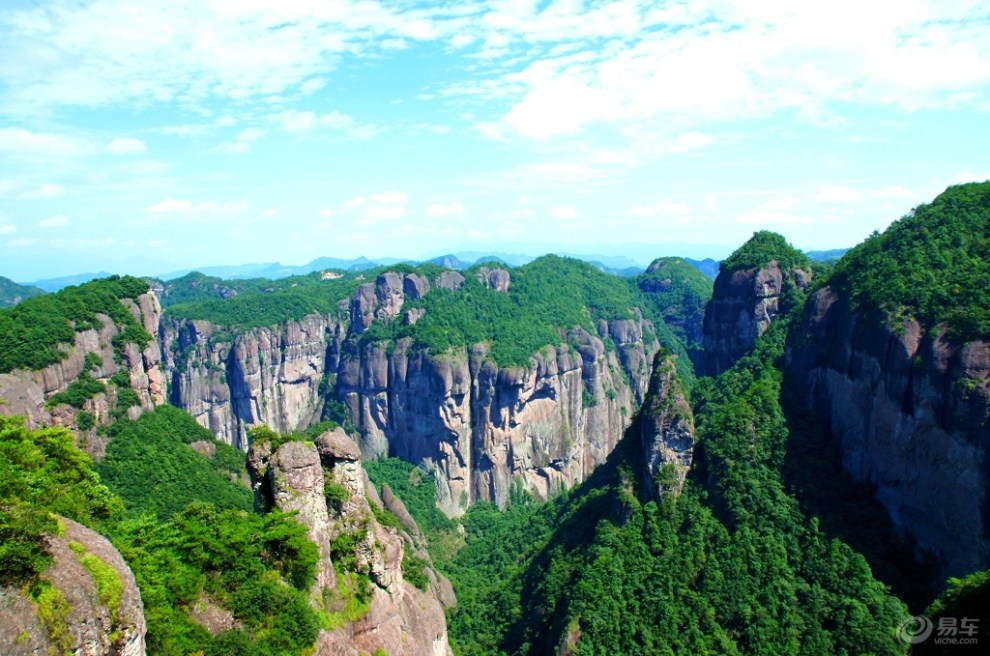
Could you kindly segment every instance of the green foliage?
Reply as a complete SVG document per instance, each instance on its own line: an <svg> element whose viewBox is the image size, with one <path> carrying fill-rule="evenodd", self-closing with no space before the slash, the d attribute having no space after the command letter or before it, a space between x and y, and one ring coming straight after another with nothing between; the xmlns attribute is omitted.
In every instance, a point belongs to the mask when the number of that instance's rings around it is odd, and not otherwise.
<svg viewBox="0 0 990 656"><path fill-rule="evenodd" d="M414 586L424 591L428 590L429 586L429 580L425 572L427 565L426 561L416 556L409 553L407 548L403 555L402 566L404 579Z"/></svg>
<svg viewBox="0 0 990 656"><path fill-rule="evenodd" d="M117 571L111 566L92 553L85 553L80 555L80 562L90 575L97 589L99 601L108 609L114 622L118 620L120 607L123 591L123 584Z"/></svg>
<svg viewBox="0 0 990 656"><path fill-rule="evenodd" d="M235 327L241 330L275 325L316 313L344 316L347 312L338 306L338 302L349 297L363 281L361 274L347 274L337 279L321 280L319 272L304 276L295 276L278 280L223 281L202 276L203 284L181 293L173 286L173 293L167 296L165 315L170 317L205 320L220 326ZM224 289L238 291L237 295L229 298L229 292L218 292ZM187 279L202 274L188 274ZM179 281L171 281L170 286Z"/></svg>
<svg viewBox="0 0 990 656"><path fill-rule="evenodd" d="M252 509L253 494L238 480L247 474L244 453L216 441L208 430L198 425L191 416L172 406L160 406L153 412L144 414L136 421L118 420L109 430L111 440L97 469L106 485L123 499L129 514L151 513L164 520L194 501L207 501L222 509ZM203 441L215 448L215 455L210 459L187 446L195 441Z"/></svg>
<svg viewBox="0 0 990 656"><path fill-rule="evenodd" d="M706 304L711 298L713 285L710 279L682 258L674 257L657 258L644 273L631 279L642 292L645 300L653 314L661 318L690 349L693 345L696 351L700 342Z"/></svg>
<svg viewBox="0 0 990 656"><path fill-rule="evenodd" d="M4 308L11 307L28 298L41 295L45 293L42 289L28 285L21 285L7 278L0 276L0 308Z"/></svg>
<svg viewBox="0 0 990 656"><path fill-rule="evenodd" d="M512 270L510 287L507 293L485 288L475 277L472 269L465 272L465 281L458 291L435 289L420 300L406 304L426 310L426 314L413 325L396 322L375 322L364 334L364 339L374 341L411 337L416 345L428 349L431 354L445 353L451 349L481 343L490 344L490 359L504 366L527 366L531 356L547 346L563 344L562 332L579 326L596 335L598 319L628 319L633 317L633 308L640 305L636 292L623 279L606 274L580 260L549 255Z"/></svg>
<svg viewBox="0 0 990 656"><path fill-rule="evenodd" d="M27 430L21 418L0 416L0 503L24 503L35 509L63 515L87 525L106 520L123 510L120 501L102 483L92 469L92 460L74 445L72 433L65 428L55 427Z"/></svg>
<svg viewBox="0 0 990 656"><path fill-rule="evenodd" d="M320 626L316 612L309 606L306 590L313 580L318 553L315 546L307 539L305 526L278 511L262 516L235 510L218 511L208 505L195 503L163 524L148 516L122 522L113 533L114 541L132 568L142 593L148 625L148 651L165 656L183 656L193 652L296 656L313 644ZM229 610L244 628L212 637L184 612L204 594Z"/></svg>
<svg viewBox="0 0 990 656"><path fill-rule="evenodd" d="M92 378L88 370L84 370L75 381L69 384L65 391L53 395L45 403L45 408L53 408L60 404L67 404L76 408L81 408L86 401L100 394L106 394L106 385Z"/></svg>
<svg viewBox="0 0 990 656"><path fill-rule="evenodd" d="M714 383L696 388L698 436L694 467L681 495L655 502L642 484L643 463L636 424L608 460L583 485L547 504L511 506L504 514L478 503L464 516L465 544L452 558L436 563L453 581L460 602L449 621L451 640L461 655L552 653L569 638L573 654L652 654L709 653L740 654L904 654L907 649L894 640L894 629L907 617L905 607L874 579L865 560L845 544L823 532L816 518L808 518L786 488L781 473L789 442L790 424L780 404L781 374L774 363L782 356L785 326L776 323L753 351Z"/></svg>
<svg viewBox="0 0 990 656"><path fill-rule="evenodd" d="M967 651L976 651L976 645L985 645L990 639L990 571L979 571L962 578L949 578L945 591L922 613L931 620L936 628L931 638L915 646L911 652L916 656L941 655L949 656ZM976 635L967 635L960 631L955 637L976 639L967 645L936 644L939 633L937 628L945 621L959 628L963 628L962 622L964 618L968 620L966 624L974 627L977 631Z"/></svg>
<svg viewBox="0 0 990 656"><path fill-rule="evenodd" d="M946 323L951 337L959 341L990 338L990 183L972 183L948 188L931 203L917 207L912 213L896 222L881 234L875 234L843 257L831 277L830 285L850 293L854 309L879 313L881 318L914 317L927 329Z"/></svg>
<svg viewBox="0 0 990 656"><path fill-rule="evenodd" d="M79 411L76 416L76 423L79 430L84 431L90 430L95 424L95 417L92 413L85 411Z"/></svg>
<svg viewBox="0 0 990 656"><path fill-rule="evenodd" d="M412 464L397 458L380 459L361 463L379 492L386 483L402 501L407 510L416 521L418 526L427 534L453 530L457 524L448 518L438 509L436 501L436 483L434 475Z"/></svg>
<svg viewBox="0 0 990 656"><path fill-rule="evenodd" d="M738 270L760 268L776 259L782 270L790 270L796 268L810 270L810 260L800 251L791 246L784 237L776 233L768 231L758 231L742 246L720 263L720 272L730 273Z"/></svg>
<svg viewBox="0 0 990 656"><path fill-rule="evenodd" d="M18 502L4 499L0 504L0 585L17 587L33 580L47 569L52 559L48 549L48 536L54 534L57 529L55 520L49 513Z"/></svg>
<svg viewBox="0 0 990 656"><path fill-rule="evenodd" d="M28 588L28 594L37 606L37 616L46 631L50 645L50 652L60 656L72 653L73 638L69 630L68 619L72 609L62 592L50 582L40 578Z"/></svg>
<svg viewBox="0 0 990 656"><path fill-rule="evenodd" d="M143 348L151 339L120 300L127 298L134 299L148 290L148 282L136 278L115 276L72 287L68 287L56 293L30 298L11 308L0 310L0 373L6 373L16 369L38 370L62 360L72 347L76 331L100 327L96 314L107 315L123 332L125 341L133 341Z"/></svg>

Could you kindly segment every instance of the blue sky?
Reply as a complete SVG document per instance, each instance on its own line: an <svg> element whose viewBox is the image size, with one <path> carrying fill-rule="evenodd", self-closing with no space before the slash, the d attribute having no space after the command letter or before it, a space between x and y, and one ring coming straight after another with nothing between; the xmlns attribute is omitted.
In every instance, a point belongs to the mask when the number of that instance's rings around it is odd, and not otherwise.
<svg viewBox="0 0 990 656"><path fill-rule="evenodd" d="M990 11L983 2L730 0L675 2L506 1L433 3L326 0L105 0L41 1L6 0L0 10L0 274L22 281L92 270L149 274L196 266L278 261L298 265L319 256L426 257L459 250L626 255L644 264L657 255L724 256L758 229L775 229L803 249L849 247L954 183L990 179Z"/></svg>

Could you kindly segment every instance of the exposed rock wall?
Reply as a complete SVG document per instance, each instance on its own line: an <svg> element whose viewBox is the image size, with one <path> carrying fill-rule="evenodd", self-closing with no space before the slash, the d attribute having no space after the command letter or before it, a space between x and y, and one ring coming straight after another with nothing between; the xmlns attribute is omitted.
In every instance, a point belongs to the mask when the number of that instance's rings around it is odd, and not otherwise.
<svg viewBox="0 0 990 656"><path fill-rule="evenodd" d="M365 491L371 486L360 463L360 449L340 429L317 438L316 443L287 442L273 451L268 444L253 445L249 452L249 467L261 493L270 504L283 510L295 510L319 550L318 579L314 586L313 603L317 605L329 604L326 610L333 612L349 586L363 585L360 578L351 581L341 571L341 584L336 584L335 571L329 555L331 541L344 533L359 533L354 548L354 561L359 572L367 575L371 586L369 607L365 614L333 631L321 631L314 654L325 656L370 654L380 649L393 656L450 656L445 617L439 595L419 590L404 580L402 565L405 545L413 541L412 537L380 524L375 520ZM337 485L346 497L331 505L326 502L326 486L329 482ZM336 587L337 593L329 598L322 589ZM330 584L321 580L326 574L332 578Z"/></svg>
<svg viewBox="0 0 990 656"><path fill-rule="evenodd" d="M639 417L642 446L645 457L645 477L652 492L658 497L668 494L679 494L692 463L695 440L695 430L692 411L681 387L673 360L669 355L658 353L655 359L648 395Z"/></svg>
<svg viewBox="0 0 990 656"><path fill-rule="evenodd" d="M0 587L0 654L15 656L51 653L70 653L79 656L102 656L109 653L124 656L144 656L146 627L141 598L132 573L119 553L106 538L68 519L60 518L59 522L66 527L64 536L49 539L53 562L42 578L59 593L66 603L65 625L53 630L39 618L37 605L26 597L22 589ZM81 561L83 555L94 556L114 570L121 580L122 592L119 608L111 609L102 603L94 580Z"/></svg>
<svg viewBox="0 0 990 656"><path fill-rule="evenodd" d="M188 412L222 441L240 448L247 448L246 432L252 425L265 424L279 432L286 433L308 426L320 417L323 401L319 385L324 375L335 371L347 324L329 316L314 314L270 328L259 328L240 333L232 333L204 321L166 321L160 328L161 351L170 383L170 401Z"/></svg>
<svg viewBox="0 0 990 656"><path fill-rule="evenodd" d="M162 349L171 384L171 402L187 411L223 441L245 449L247 428L263 423L282 433L304 428L319 418L324 398L321 381L331 382L361 435L361 449L366 457L398 456L436 471L443 510L452 515L462 513L472 501L484 498L504 506L515 483L544 499L564 485L575 485L608 456L646 394L653 355L659 347L655 339L644 340L653 327L641 317L598 324L596 334L576 329L566 336L566 345L545 348L524 367L496 367L482 344L435 357L413 347L407 339L394 344L357 339L373 321L415 321L410 310L403 309L407 297L415 300L436 287L456 290L465 280L459 273L445 272L432 281L414 274L386 273L358 288L348 304L350 322L316 314L278 326L233 334L201 321L168 321L161 329ZM497 290L508 290L508 272L494 269L484 279Z"/></svg>
<svg viewBox="0 0 990 656"><path fill-rule="evenodd" d="M840 443L843 465L855 478L876 484L876 497L884 504L896 526L916 541L918 548L935 554L948 577L990 567L990 531L988 500L990 428L990 345L981 341L953 345L941 331L925 333L914 319L880 326L875 318L853 314L846 299L827 287L809 298L800 328L788 342L787 370L806 401L826 420Z"/></svg>
<svg viewBox="0 0 990 656"><path fill-rule="evenodd" d="M100 363L97 371L91 373L94 379L105 384L106 391L85 402L82 409L93 414L98 425L110 421L109 411L116 405L117 388L108 381L121 367L127 371L130 385L137 393L141 405L130 412L132 418L166 401L166 380L162 370L159 345L153 339L143 351L134 343L123 344L118 363L112 341L119 331L109 317L98 315L101 328L76 332L74 346L62 361L38 371L19 370L0 375L0 397L7 402L0 406L0 414L25 416L28 427L35 428L44 425L63 425L76 428L78 409L63 404L48 408L44 405L53 396L64 391L77 379L84 369L86 356L91 353L98 355ZM129 298L122 301L151 336L157 335L161 312L157 297L150 293L141 295L136 303ZM96 438L96 431L90 431L90 437Z"/></svg>
<svg viewBox="0 0 990 656"><path fill-rule="evenodd" d="M720 273L715 280L712 297L706 308L703 331L705 374L715 376L729 368L748 351L759 336L763 334L781 311L781 296L787 283L806 290L810 278L809 274L799 269L788 271L781 270L777 261L773 260L760 269L745 269Z"/></svg>

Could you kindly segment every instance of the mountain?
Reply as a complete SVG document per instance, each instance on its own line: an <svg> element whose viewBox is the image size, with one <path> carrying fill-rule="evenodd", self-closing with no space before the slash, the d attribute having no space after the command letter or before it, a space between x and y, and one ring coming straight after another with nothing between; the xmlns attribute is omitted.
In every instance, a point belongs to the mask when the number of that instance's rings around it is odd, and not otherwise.
<svg viewBox="0 0 990 656"><path fill-rule="evenodd" d="M113 274L105 271L95 273L85 273L68 276L38 280L25 284L36 287L46 292L56 292L68 286L79 285L96 279L109 277Z"/></svg>
<svg viewBox="0 0 990 656"><path fill-rule="evenodd" d="M697 269L710 279L714 279L717 277L719 270L719 262L710 258L707 258L703 260L696 260L689 258L684 258L686 262L687 262Z"/></svg>
<svg viewBox="0 0 990 656"><path fill-rule="evenodd" d="M11 280L4 277L0 277L0 308L11 307L25 299L46 293L43 289L30 285L21 285Z"/></svg>
<svg viewBox="0 0 990 656"><path fill-rule="evenodd" d="M801 292L807 289L812 275L811 263L806 256L794 248L780 235L762 230L756 234L728 258L720 263L720 271L715 280L711 300L706 307L703 331L704 355L704 373L716 376L729 368L746 353L776 318L794 307L799 301Z"/></svg>
<svg viewBox="0 0 990 656"><path fill-rule="evenodd" d="M846 248L834 249L822 251L806 251L805 254L812 262L820 262L837 261L846 253L851 249Z"/></svg>
<svg viewBox="0 0 990 656"><path fill-rule="evenodd" d="M942 576L961 576L990 566L990 545L987 541L990 473L984 453L988 447L986 419L990 411L990 254L990 183L955 186L848 252L837 265L827 284L812 295L789 342L788 369L804 403L829 425L844 466L855 479L870 484L897 527L937 563Z"/></svg>

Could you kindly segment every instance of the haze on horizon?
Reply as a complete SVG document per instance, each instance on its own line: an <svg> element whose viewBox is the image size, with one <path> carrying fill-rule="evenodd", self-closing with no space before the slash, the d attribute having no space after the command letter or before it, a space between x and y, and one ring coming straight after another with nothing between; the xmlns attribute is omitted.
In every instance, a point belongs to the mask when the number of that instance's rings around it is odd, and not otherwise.
<svg viewBox="0 0 990 656"><path fill-rule="evenodd" d="M806 251L851 246L954 183L990 179L990 19L984 2L912 0L891 5L843 0L811 6L780 0L704 0L697 2L470 1L452 4L329 0L8 1L0 11L0 275L24 281L96 270L148 274L209 265L275 262L298 265L320 256L425 258L456 251L559 252L626 256L642 264L661 254L721 258L759 229L775 230Z"/></svg>

